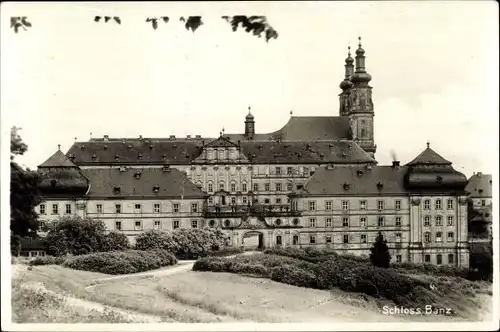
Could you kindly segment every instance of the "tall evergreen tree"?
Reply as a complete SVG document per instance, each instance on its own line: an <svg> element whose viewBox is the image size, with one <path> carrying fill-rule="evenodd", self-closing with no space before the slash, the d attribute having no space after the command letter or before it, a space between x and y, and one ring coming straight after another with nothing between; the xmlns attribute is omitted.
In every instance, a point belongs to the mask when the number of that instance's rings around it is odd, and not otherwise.
<svg viewBox="0 0 500 332"><path fill-rule="evenodd" d="M382 233L379 231L375 242L370 250L371 251L370 256L370 260L373 266L388 268L390 264L391 256L387 245L387 241L383 237Z"/></svg>

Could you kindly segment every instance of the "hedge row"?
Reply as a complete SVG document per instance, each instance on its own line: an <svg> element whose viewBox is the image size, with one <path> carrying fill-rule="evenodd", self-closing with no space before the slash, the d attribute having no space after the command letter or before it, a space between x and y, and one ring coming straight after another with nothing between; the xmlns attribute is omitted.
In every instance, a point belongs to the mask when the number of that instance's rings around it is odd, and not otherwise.
<svg viewBox="0 0 500 332"><path fill-rule="evenodd" d="M63 264L66 260L67 258L65 257L45 256L43 257L37 257L29 262L28 264L37 266L38 265L59 265Z"/></svg>
<svg viewBox="0 0 500 332"><path fill-rule="evenodd" d="M161 267L173 265L177 263L176 258L167 251L159 249L144 251L137 250L115 251L76 256L65 261L62 266L78 270L97 272L116 275L119 274L127 274L141 272L156 269Z"/></svg>
<svg viewBox="0 0 500 332"><path fill-rule="evenodd" d="M223 247L218 250L211 250L201 254L200 256L203 257L219 257L230 256L240 254L244 252L245 251L241 248L231 247Z"/></svg>
<svg viewBox="0 0 500 332"><path fill-rule="evenodd" d="M415 272L427 274L435 276L448 276L465 278L469 278L469 269L467 268L454 266L444 265L439 266L431 264L418 264L407 262L403 263L395 263L391 264L392 267L403 273Z"/></svg>

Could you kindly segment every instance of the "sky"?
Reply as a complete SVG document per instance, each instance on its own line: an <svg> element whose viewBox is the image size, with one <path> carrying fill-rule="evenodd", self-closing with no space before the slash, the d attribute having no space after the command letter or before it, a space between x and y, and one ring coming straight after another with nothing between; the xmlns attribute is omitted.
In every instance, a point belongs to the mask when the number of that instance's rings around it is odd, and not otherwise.
<svg viewBox="0 0 500 332"><path fill-rule="evenodd" d="M348 45L355 49L360 35L366 54L366 69L372 75L373 99L375 110L375 138L378 164L391 164L393 152L403 165L421 153L429 140L431 148L453 163L454 167L468 176L475 172L496 173L498 156L498 72L498 5L496 1L350 2L303 2L105 3L2 3L1 56L1 96L2 138L8 138L10 126L22 127L20 134L29 147L26 154L15 159L20 163L34 169L55 152L59 143L65 153L76 140L85 141L92 137L159 137L197 135L216 137L223 127L227 133L242 132L249 105L256 122L256 131L262 133L278 130L287 122L292 111L294 116L337 116L339 108L339 85L344 77L344 64ZM264 15L280 35L270 43L242 31L233 32L220 15ZM33 27L15 34L8 26L10 16L27 16ZM194 33L186 30L178 17L202 14L204 24ZM151 16L168 16L172 19L155 30L144 19ZM94 15L120 16L123 24L94 22Z"/></svg>

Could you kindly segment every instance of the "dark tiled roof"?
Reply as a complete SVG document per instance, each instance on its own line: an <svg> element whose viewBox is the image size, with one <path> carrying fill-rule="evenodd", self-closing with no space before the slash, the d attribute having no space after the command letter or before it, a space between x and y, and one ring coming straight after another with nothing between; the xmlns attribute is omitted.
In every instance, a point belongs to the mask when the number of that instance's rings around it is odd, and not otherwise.
<svg viewBox="0 0 500 332"><path fill-rule="evenodd" d="M315 117L313 116L297 117L292 116L286 125L279 130L271 133L263 134L255 134L253 140L271 140L279 138L283 140L298 141L334 140L343 139L353 139L350 130L349 118L347 117L334 116L328 117ZM244 134L225 134L235 141L240 140L242 141L247 139Z"/></svg>
<svg viewBox="0 0 500 332"><path fill-rule="evenodd" d="M110 164L121 165L161 164L178 165L188 165L201 154L205 140L163 140L159 141L149 140L132 140L130 141L95 141L75 143L68 152L68 158L74 156L73 162L79 166L88 165ZM315 141L306 142L300 141L277 141L273 140L255 141L229 141L224 137L224 144L231 143L241 147L242 154L246 157L251 156L250 161L260 163L376 163L370 156L354 142L345 140ZM215 141L219 143L223 141L219 140Z"/></svg>
<svg viewBox="0 0 500 332"><path fill-rule="evenodd" d="M58 150L49 158L43 163L37 167L40 167L38 168L45 167L76 167L76 165L72 162L59 150Z"/></svg>
<svg viewBox="0 0 500 332"><path fill-rule="evenodd" d="M455 170L450 166L440 166L442 168L434 167L426 169L420 168L410 168L407 177L407 187L413 190L441 190L454 189L464 191L467 183L467 179L465 175Z"/></svg>
<svg viewBox="0 0 500 332"><path fill-rule="evenodd" d="M21 250L46 250L47 248L45 242L41 239L21 238Z"/></svg>
<svg viewBox="0 0 500 332"><path fill-rule="evenodd" d="M98 169L91 168L87 169L82 169L82 173L88 178L91 184L90 190L87 197L166 197L202 198L205 194L190 181L183 172L176 169L163 170L162 168L158 168L128 169L122 172L119 168L107 169ZM115 187L120 189L119 193L115 193ZM156 194L154 190L157 185L158 190Z"/></svg>
<svg viewBox="0 0 500 332"><path fill-rule="evenodd" d="M432 165L451 165L452 163L444 158L438 154L433 150L431 148L427 147L424 151L419 154L416 158L407 164L407 166Z"/></svg>
<svg viewBox="0 0 500 332"><path fill-rule="evenodd" d="M210 147L219 148L219 147L224 148L238 147L238 145L230 140L228 137L227 137L222 136L217 139L210 142L206 145L206 147Z"/></svg>
<svg viewBox="0 0 500 332"><path fill-rule="evenodd" d="M310 196L328 196L367 195L400 195L408 193L404 186L404 179L407 169L406 167L375 166L370 169L365 167L345 167L323 168L317 169L315 173L306 183L303 189L299 191L299 195Z"/></svg>
<svg viewBox="0 0 500 332"><path fill-rule="evenodd" d="M81 171L76 167L59 167L55 168L51 167L52 168L39 168L37 172L41 175L41 180L38 186L42 194L45 196L74 195L84 195L88 189L88 181L86 177L82 175Z"/></svg>
<svg viewBox="0 0 500 332"><path fill-rule="evenodd" d="M468 181L468 183L466 187L466 191L469 192L471 197L478 198L483 198L492 197L492 174L485 174L479 173L473 175Z"/></svg>

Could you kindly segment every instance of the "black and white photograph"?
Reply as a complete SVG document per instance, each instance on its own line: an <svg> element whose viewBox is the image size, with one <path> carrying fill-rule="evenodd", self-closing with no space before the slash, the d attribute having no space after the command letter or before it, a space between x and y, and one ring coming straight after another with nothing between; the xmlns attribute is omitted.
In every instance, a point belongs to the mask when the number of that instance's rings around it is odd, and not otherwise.
<svg viewBox="0 0 500 332"><path fill-rule="evenodd" d="M499 330L498 248L499 66L499 4L495 1L378 1L22 2L8 1L1 4L1 181L2 331L284 331Z"/></svg>

